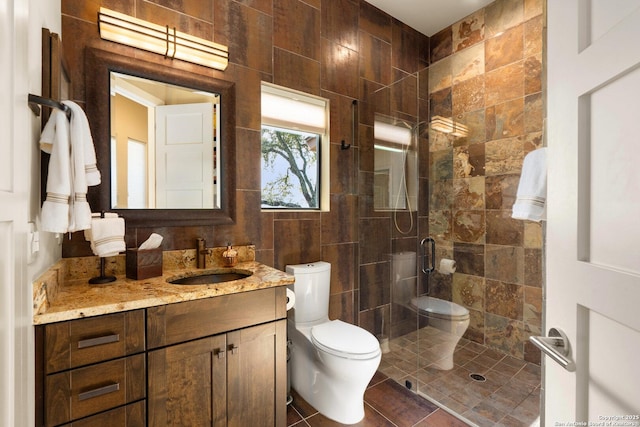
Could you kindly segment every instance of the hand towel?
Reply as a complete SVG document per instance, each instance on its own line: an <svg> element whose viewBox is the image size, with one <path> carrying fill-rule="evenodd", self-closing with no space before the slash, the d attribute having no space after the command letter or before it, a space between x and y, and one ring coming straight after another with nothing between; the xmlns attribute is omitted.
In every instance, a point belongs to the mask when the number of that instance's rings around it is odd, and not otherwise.
<svg viewBox="0 0 640 427"><path fill-rule="evenodd" d="M120 252L124 252L126 249L124 238L125 232L125 224L124 219L114 214L110 215L105 215L105 218L95 217L91 217L91 228L90 232L85 231L85 238L90 235L91 248L94 254L101 257L108 257L117 255Z"/></svg>
<svg viewBox="0 0 640 427"><path fill-rule="evenodd" d="M538 222L546 219L547 168L546 153L546 149L544 147L531 152L525 157L517 193L517 199L513 206L512 217L516 219L521 219L530 220Z"/></svg>
<svg viewBox="0 0 640 427"><path fill-rule="evenodd" d="M40 144L42 150L51 154L46 187L46 198L43 204L41 214L42 230L57 233L64 233L68 231L70 210L70 197L72 193L72 184L69 131L69 123L65 114L59 110L53 110L49 119L41 135Z"/></svg>
<svg viewBox="0 0 640 427"><path fill-rule="evenodd" d="M71 166L73 181L73 197L71 201L71 212L69 224L69 232L78 231L87 229L91 227L91 211L86 198L87 191L87 187L99 184L101 180L96 164L95 150L87 118L81 107L72 101L63 101L63 104L68 106L71 110L70 137L72 161Z"/></svg>

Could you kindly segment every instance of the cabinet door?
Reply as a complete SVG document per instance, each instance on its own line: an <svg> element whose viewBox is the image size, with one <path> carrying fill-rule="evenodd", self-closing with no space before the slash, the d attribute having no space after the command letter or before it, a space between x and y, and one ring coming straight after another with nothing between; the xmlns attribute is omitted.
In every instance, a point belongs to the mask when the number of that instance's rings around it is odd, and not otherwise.
<svg viewBox="0 0 640 427"><path fill-rule="evenodd" d="M226 409L227 396L226 391L226 335L219 335L148 352L148 426L183 426L187 427L208 426L225 426L227 414Z"/></svg>
<svg viewBox="0 0 640 427"><path fill-rule="evenodd" d="M286 320L278 321L239 330L227 334L228 410L228 427L262 426L286 426Z"/></svg>

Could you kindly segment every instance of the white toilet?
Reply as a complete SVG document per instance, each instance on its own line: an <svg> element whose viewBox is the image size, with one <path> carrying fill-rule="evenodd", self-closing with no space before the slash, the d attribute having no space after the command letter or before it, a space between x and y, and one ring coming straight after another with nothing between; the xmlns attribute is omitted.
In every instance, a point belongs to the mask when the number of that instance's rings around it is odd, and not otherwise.
<svg viewBox="0 0 640 427"><path fill-rule="evenodd" d="M416 252L403 252L392 254L392 272L393 276L392 293L394 303L403 304L418 312L419 315L427 318L429 326L435 328L443 333L439 335L442 342L433 348L438 351L439 359L433 366L445 370L452 369L454 365L453 356L456 345L465 332L470 323L469 310L456 303L424 295L416 297Z"/></svg>
<svg viewBox="0 0 640 427"><path fill-rule="evenodd" d="M364 393L368 384L378 368L381 358L381 351L378 341L371 333L357 326L337 320L330 321L328 316L331 264L320 261L315 263L286 266L286 271L295 276L295 284L288 286L295 292L295 304L289 315L288 324L288 336L291 341L291 385L305 400L326 417L342 424L355 424L364 418Z"/></svg>

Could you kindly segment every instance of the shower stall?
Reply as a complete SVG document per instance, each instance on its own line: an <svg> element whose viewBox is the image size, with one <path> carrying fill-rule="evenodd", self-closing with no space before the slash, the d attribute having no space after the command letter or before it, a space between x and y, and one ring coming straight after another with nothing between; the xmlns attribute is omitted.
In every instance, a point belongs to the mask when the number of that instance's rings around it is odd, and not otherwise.
<svg viewBox="0 0 640 427"><path fill-rule="evenodd" d="M518 119L498 110L507 106L487 106L484 102L495 102L482 81L482 87L469 86L462 95L455 90L455 69L470 58L468 51L463 57L438 62L413 74L405 74L391 85L371 89L359 107L359 322L379 337L384 353L379 370L408 388L468 421L474 422L475 411L503 390L525 400L539 391L539 375L535 378L539 357L529 346L527 337L541 333L542 232L538 225L518 222L509 218L524 153L542 145L542 123L524 126L517 135L506 137ZM420 309L419 297L428 297L460 309L457 333L445 334ZM458 268L454 274L439 268L441 260L455 260ZM531 382L512 380L527 370L533 371ZM508 416L510 410L506 404L497 414ZM447 361L442 352L453 354ZM523 110L528 103L522 98Z"/></svg>

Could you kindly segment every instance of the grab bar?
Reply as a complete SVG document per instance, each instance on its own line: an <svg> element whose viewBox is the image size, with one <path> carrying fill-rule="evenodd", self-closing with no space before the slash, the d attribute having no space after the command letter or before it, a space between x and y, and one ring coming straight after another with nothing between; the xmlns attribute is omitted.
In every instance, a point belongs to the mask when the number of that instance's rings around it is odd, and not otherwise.
<svg viewBox="0 0 640 427"><path fill-rule="evenodd" d="M432 237L428 237L421 240L420 245L422 253L422 267L421 269L423 273L428 274L432 273L435 269L436 258L435 249L435 241ZM425 243L429 242L431 247L431 263L430 267L426 267L425 263L426 261L426 256Z"/></svg>

